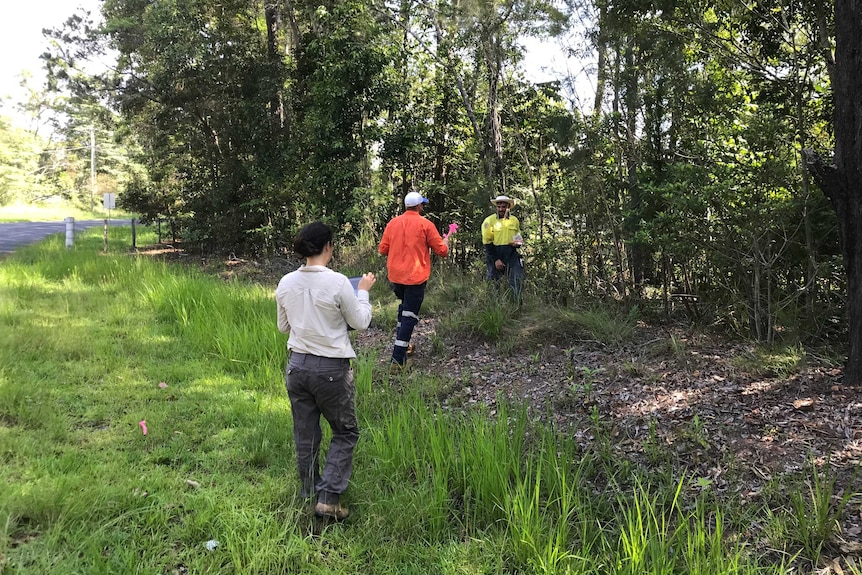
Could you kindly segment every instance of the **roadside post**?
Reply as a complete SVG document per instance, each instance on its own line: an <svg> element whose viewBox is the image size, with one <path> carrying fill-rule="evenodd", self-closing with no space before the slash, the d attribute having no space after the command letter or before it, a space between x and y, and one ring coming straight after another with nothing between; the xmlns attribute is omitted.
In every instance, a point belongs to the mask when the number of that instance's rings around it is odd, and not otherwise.
<svg viewBox="0 0 862 575"><path fill-rule="evenodd" d="M108 246L108 230L110 215L110 210L115 207L115 194L111 193L104 193L103 198L104 208L108 211L108 216L104 222L104 251L107 252Z"/></svg>
<svg viewBox="0 0 862 575"><path fill-rule="evenodd" d="M66 217L64 220L65 224L66 236L65 245L67 249L72 248L74 241L74 217Z"/></svg>

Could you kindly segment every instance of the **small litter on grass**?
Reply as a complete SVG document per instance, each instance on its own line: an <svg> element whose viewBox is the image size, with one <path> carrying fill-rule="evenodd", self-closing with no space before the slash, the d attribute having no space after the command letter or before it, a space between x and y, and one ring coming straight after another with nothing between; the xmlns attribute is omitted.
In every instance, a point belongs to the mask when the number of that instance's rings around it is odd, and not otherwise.
<svg viewBox="0 0 862 575"><path fill-rule="evenodd" d="M160 382L158 385L159 388L164 389L168 387L168 384L165 382Z"/></svg>
<svg viewBox="0 0 862 575"><path fill-rule="evenodd" d="M191 487L196 489L200 488L200 483L196 481L191 479L186 479L186 484Z"/></svg>
<svg viewBox="0 0 862 575"><path fill-rule="evenodd" d="M212 551L216 549L219 545L219 541L217 540L210 540L206 542L205 546L208 551Z"/></svg>
<svg viewBox="0 0 862 575"><path fill-rule="evenodd" d="M143 435L145 435L146 436L148 432L147 425L145 420L141 420L139 423L140 428L141 427Z"/></svg>

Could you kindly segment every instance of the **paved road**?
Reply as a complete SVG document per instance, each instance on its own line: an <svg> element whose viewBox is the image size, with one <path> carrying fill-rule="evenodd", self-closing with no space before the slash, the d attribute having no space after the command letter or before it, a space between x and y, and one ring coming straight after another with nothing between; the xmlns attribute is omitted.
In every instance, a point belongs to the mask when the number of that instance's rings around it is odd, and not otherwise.
<svg viewBox="0 0 862 575"><path fill-rule="evenodd" d="M65 238L66 223L62 221L57 222L26 222L0 223L0 254L9 253L19 247L38 242L52 234L63 233ZM74 224L76 233L87 228L104 225L104 220L76 220ZM110 226L126 226L131 225L130 220L109 220Z"/></svg>

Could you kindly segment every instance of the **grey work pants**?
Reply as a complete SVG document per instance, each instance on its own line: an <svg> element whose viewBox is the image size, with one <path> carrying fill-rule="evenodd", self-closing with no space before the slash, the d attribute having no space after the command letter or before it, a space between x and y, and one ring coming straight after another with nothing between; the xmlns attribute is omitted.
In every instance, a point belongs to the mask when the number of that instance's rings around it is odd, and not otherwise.
<svg viewBox="0 0 862 575"><path fill-rule="evenodd" d="M292 409L296 456L301 485L301 496L306 498L318 493L318 501L328 504L338 503L340 494L346 491L352 471L353 453L359 437L354 400L355 392L353 372L348 359L319 357L314 355L291 352L286 371L286 386ZM319 449L322 436L320 420L322 414L332 428L332 437L322 473L319 467Z"/></svg>

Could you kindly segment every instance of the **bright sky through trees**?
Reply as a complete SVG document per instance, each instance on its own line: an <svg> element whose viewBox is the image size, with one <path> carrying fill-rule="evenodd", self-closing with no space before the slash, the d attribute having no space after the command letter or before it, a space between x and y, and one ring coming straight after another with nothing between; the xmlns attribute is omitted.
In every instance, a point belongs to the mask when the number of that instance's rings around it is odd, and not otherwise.
<svg viewBox="0 0 862 575"><path fill-rule="evenodd" d="M20 87L22 72L31 74L29 82L33 88L41 87L44 77L40 55L46 48L47 40L42 34L43 28L57 28L80 8L97 14L101 0L33 0L29 2L11 2L3 9L3 17L0 21L0 52L3 56L0 60L0 115L16 117L15 104L23 99L26 92ZM523 66L528 79L534 82L543 82L570 76L576 83L578 94L569 96L576 107L583 108L584 101L589 102L595 89L584 71L582 64L564 56L557 40L540 41L534 38L525 38L522 43L528 51Z"/></svg>
<svg viewBox="0 0 862 575"><path fill-rule="evenodd" d="M14 104L21 100L25 93L20 86L22 72L26 71L32 74L32 87L40 87L44 77L40 55L47 47L47 40L42 34L42 29L58 27L81 7L96 14L100 5L100 0L32 0L28 2L6 2L3 8L3 16L0 20L0 60L0 98L2 102L0 113L7 116L15 116Z"/></svg>

